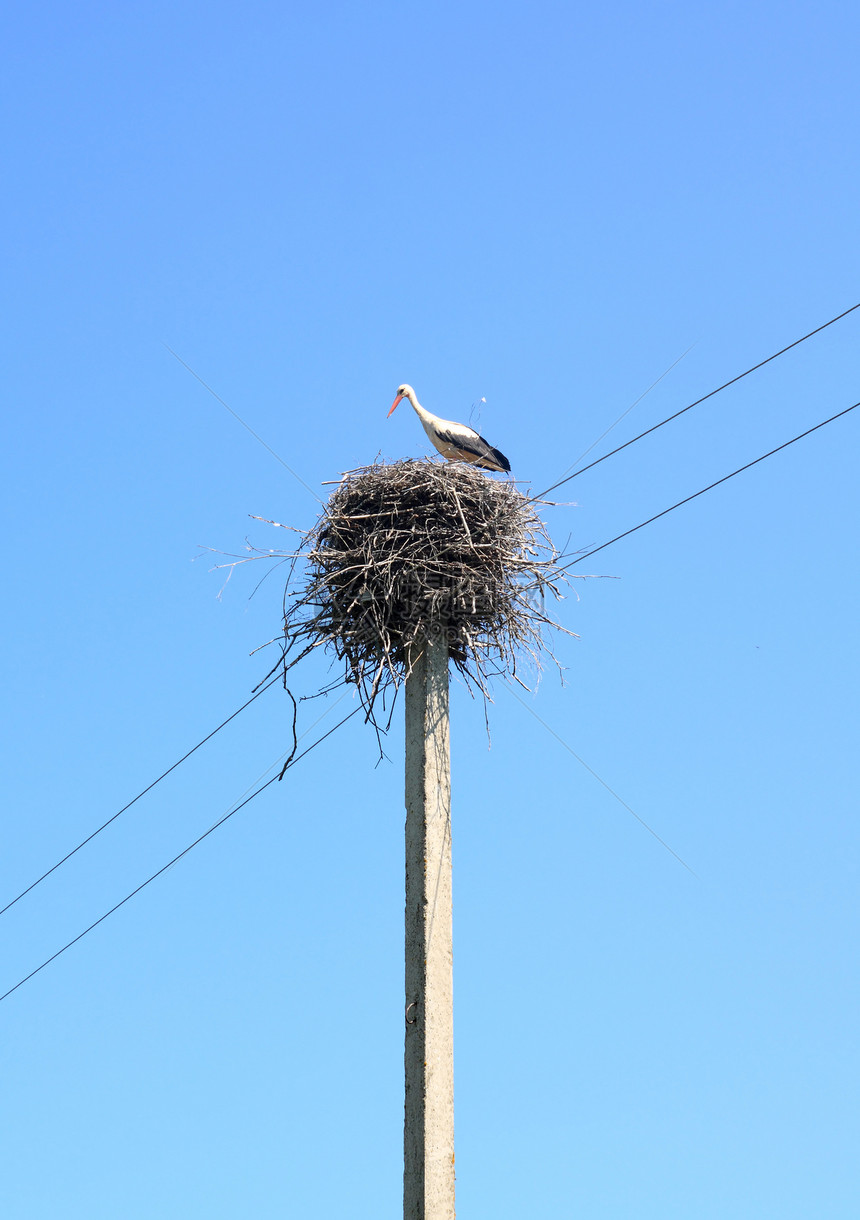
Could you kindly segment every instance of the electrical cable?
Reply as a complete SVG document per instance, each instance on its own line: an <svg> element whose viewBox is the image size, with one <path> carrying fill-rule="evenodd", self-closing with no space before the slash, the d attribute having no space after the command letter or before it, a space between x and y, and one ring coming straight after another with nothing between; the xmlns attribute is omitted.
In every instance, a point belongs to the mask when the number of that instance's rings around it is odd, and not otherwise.
<svg viewBox="0 0 860 1220"><path fill-rule="evenodd" d="M85 846L158 784L235 718L280 678L279 673L253 694L251 698L150 784L38 878L0 909L0 917Z"/></svg>
<svg viewBox="0 0 860 1220"><path fill-rule="evenodd" d="M668 843L658 835L656 831L605 782L589 764L584 761L570 746L512 687L509 682L503 683L513 696L602 786L689 872L698 879L698 875Z"/></svg>
<svg viewBox="0 0 860 1220"><path fill-rule="evenodd" d="M631 404L568 466L561 476L562 480L567 476L568 472L573 470L585 456L589 453L649 394L685 357L696 344L692 344L657 378Z"/></svg>
<svg viewBox="0 0 860 1220"><path fill-rule="evenodd" d="M8 990L0 996L0 1003L108 918L132 898L176 863L212 833L280 778L276 774L259 787L249 796L231 809L195 840L88 927L52 955ZM356 707L336 725L300 754L292 758L289 763L290 768L339 728L361 709Z"/></svg>
<svg viewBox="0 0 860 1220"><path fill-rule="evenodd" d="M860 400L841 411L739 468L646 520L576 558L570 563L562 566L562 570L566 570L620 540L641 529L685 504L693 500L787 447L860 407Z"/></svg>
<svg viewBox="0 0 860 1220"><path fill-rule="evenodd" d="M269 446L267 442L254 431L239 414L204 381L168 344L164 343L165 348L194 376L233 417L274 457L313 497L318 503L322 504L321 499L305 481Z"/></svg>
<svg viewBox="0 0 860 1220"><path fill-rule="evenodd" d="M860 308L860 302L851 307L735 377L661 421L567 477L562 479L531 499L539 500L559 487L591 469L687 412L781 356L793 348Z"/></svg>

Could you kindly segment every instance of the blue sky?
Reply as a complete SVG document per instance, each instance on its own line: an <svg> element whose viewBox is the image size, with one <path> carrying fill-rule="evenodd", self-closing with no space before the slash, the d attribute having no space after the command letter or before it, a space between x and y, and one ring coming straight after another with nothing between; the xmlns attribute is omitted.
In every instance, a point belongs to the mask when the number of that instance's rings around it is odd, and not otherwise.
<svg viewBox="0 0 860 1220"><path fill-rule="evenodd" d="M2 38L5 460L6 573L3 899L11 898L239 706L266 670L253 649L278 631L278 575L250 599L255 572L240 569L225 589L206 552L283 542L249 513L308 528L319 506L170 353L168 345L313 488L366 461L424 454L427 439L409 410L384 418L400 380L410 381L431 411L476 424L534 490L548 485L684 352L692 348L596 451L627 439L860 300L857 233L858 13L852 4L643 5L193 5L11 4ZM844 1218L857 1216L857 542L858 411L600 554L560 608L565 684L549 671L527 703L697 874L690 875L503 686L496 689L488 751L481 706L453 684L458 1210L467 1217ZM402 722L396 715L383 764L358 717L110 919L3 1002L3 1214L10 1219L398 1215L402 1136ZM569 485L546 519L558 546L594 547L859 399L860 311ZM290 707L274 689L2 919L4 991L147 878L225 812L287 750ZM309 742L351 707L302 704ZM321 661L297 673L296 694L312 695L328 674Z"/></svg>

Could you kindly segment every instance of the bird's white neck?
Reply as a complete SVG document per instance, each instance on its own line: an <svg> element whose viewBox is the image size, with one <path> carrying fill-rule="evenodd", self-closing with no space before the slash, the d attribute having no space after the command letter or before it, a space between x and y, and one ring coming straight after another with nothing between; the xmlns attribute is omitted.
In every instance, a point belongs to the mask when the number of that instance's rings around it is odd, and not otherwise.
<svg viewBox="0 0 860 1220"><path fill-rule="evenodd" d="M435 418L432 414L423 407L417 399L414 390L410 389L405 396L413 407L421 420L426 425L432 422Z"/></svg>

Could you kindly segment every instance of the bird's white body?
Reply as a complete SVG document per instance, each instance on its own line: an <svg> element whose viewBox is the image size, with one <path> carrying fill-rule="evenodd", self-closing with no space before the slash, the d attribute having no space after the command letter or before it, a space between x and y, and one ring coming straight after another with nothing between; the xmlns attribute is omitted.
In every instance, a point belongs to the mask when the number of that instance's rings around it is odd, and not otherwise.
<svg viewBox="0 0 860 1220"><path fill-rule="evenodd" d="M459 458L463 443L473 442L480 439L478 434L471 428L458 422L443 420L428 411L416 401L413 405L430 440L442 455L450 460ZM462 442L458 448L457 441Z"/></svg>
<svg viewBox="0 0 860 1220"><path fill-rule="evenodd" d="M418 400L413 387L403 383L398 389L397 396L389 414L391 414L403 397L408 399L419 418L430 441L441 455L449 460L463 460L483 468L503 472L510 471L510 465L504 455L494 448L472 428L458 422L441 419L424 408Z"/></svg>

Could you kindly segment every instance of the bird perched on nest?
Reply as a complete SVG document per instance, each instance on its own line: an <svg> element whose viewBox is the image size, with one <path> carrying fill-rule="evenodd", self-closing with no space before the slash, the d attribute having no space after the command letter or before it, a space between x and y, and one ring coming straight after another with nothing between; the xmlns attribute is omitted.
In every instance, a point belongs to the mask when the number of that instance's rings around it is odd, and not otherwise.
<svg viewBox="0 0 860 1220"><path fill-rule="evenodd" d="M438 418L420 404L413 388L407 384L401 384L398 388L396 397L387 415L392 414L402 399L406 398L417 413L429 438L439 453L447 459L465 461L482 468L500 472L510 472L510 464L507 458L470 427L459 423Z"/></svg>

